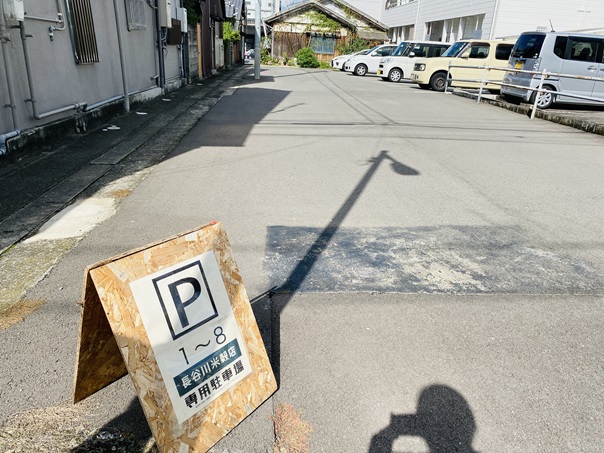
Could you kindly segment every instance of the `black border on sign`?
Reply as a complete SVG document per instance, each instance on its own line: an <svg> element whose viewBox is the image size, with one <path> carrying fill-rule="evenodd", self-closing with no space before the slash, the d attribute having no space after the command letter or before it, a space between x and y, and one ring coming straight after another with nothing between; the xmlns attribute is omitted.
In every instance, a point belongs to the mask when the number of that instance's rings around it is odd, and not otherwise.
<svg viewBox="0 0 604 453"><path fill-rule="evenodd" d="M199 327L216 318L219 316L205 273L200 261L199 260L182 267L156 278L152 279L153 284L160 303L173 340L175 340L194 329ZM198 266L200 270L210 301L214 310L214 314L178 334L175 333L158 286L157 282L168 277L183 271L193 266Z"/></svg>

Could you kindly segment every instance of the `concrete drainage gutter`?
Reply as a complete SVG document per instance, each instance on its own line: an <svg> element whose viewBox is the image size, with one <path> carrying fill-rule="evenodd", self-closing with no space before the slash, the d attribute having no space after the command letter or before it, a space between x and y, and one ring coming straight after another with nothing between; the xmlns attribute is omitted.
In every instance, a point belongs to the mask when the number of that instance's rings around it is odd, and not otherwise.
<svg viewBox="0 0 604 453"><path fill-rule="evenodd" d="M571 111L541 110L537 109L534 117L556 123L568 126L587 132L600 135L604 135L604 109L596 110L575 110ZM528 104L514 104L503 100L497 97L493 100L493 95L485 95L488 97L482 97L480 102L484 102L518 113L523 114L529 117L531 113L532 106ZM453 94L468 98L475 100L477 95L470 93L459 90L455 90Z"/></svg>

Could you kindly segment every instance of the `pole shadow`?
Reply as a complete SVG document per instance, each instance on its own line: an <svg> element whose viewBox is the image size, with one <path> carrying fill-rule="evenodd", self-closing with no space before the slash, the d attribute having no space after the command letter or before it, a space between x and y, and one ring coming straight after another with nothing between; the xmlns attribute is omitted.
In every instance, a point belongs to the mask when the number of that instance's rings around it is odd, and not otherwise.
<svg viewBox="0 0 604 453"><path fill-rule="evenodd" d="M407 166L390 156L387 150L383 150L376 156L368 160L370 166L356 186L329 223L322 231L314 242L308 249L303 257L291 272L283 284L276 288L269 290L270 311L272 315L272 327L270 349L272 353L269 355L278 386L280 385L280 353L281 349L280 332L280 322L281 314L310 273L320 256L327 247L366 188L382 163L389 162L392 171L401 176L415 176L421 174L416 170ZM259 300L267 301L266 297Z"/></svg>
<svg viewBox="0 0 604 453"><path fill-rule="evenodd" d="M372 437L368 453L389 453L394 451L393 447L396 440L402 437L418 437L424 440L429 449L428 453L478 453L471 447L476 428L475 420L470 406L462 395L450 387L443 385L432 385L423 389L419 397L416 414L392 414L390 424Z"/></svg>
<svg viewBox="0 0 604 453"><path fill-rule="evenodd" d="M370 166L360 181L333 218L309 248L304 256L281 286L272 288L254 298L250 302L271 362L278 386L280 385L280 321L281 313L308 276L321 254L326 248L382 163L389 161L392 171L403 176L419 175L418 171L405 165L391 157L387 151L381 151L377 157L369 159ZM142 451L142 447L152 436L138 398L134 398L126 411L113 419L92 434L78 446L72 449L69 453L80 453L92 451Z"/></svg>

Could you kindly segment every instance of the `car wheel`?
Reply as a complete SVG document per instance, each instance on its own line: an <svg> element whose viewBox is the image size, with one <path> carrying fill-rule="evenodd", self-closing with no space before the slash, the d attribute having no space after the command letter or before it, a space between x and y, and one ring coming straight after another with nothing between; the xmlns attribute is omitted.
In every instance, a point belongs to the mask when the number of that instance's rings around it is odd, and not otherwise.
<svg viewBox="0 0 604 453"><path fill-rule="evenodd" d="M541 93L537 102L537 107L544 110L550 108L555 101L555 95L551 93ZM530 104L534 104L535 100L535 96L539 93L535 90L531 95L530 100ZM551 91L555 91L554 87L548 85L544 85L543 88Z"/></svg>
<svg viewBox="0 0 604 453"><path fill-rule="evenodd" d="M355 68L354 70L354 74L358 76L364 76L367 72L367 66L363 64L358 64Z"/></svg>
<svg viewBox="0 0 604 453"><path fill-rule="evenodd" d="M430 79L430 88L435 91L442 92L444 91L446 84L446 77L447 73L445 72L438 72L434 74L433 74L431 78Z"/></svg>
<svg viewBox="0 0 604 453"><path fill-rule="evenodd" d="M392 68L388 75L388 79L392 82L400 82L403 77L403 71L398 68Z"/></svg>

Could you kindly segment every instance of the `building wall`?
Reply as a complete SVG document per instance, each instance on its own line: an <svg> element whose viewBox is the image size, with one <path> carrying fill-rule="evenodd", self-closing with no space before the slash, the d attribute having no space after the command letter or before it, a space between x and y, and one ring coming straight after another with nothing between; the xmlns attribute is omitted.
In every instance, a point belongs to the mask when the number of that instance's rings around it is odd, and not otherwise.
<svg viewBox="0 0 604 453"><path fill-rule="evenodd" d="M26 41L31 65L31 76L35 94L37 110L41 114L77 103L98 104L123 94L122 76L115 15L112 1L92 1L91 5L98 52L98 63L76 64L69 27L62 28L60 24L25 17L23 24L29 37ZM128 30L124 0L119 0L117 12L122 39L128 89L130 93L157 92L159 70L157 53L154 9L144 2L144 29ZM19 29L9 28L10 42L5 47L8 55L7 62L0 51L0 107L9 103L5 66L9 65L15 96L16 126L13 122L10 108L0 108L0 135L16 129L26 130L74 115L76 111L71 110L38 120L34 119L31 103L24 101L30 98L22 41ZM57 0L37 0L26 2L27 16L57 19ZM182 61L178 56L179 46L168 45L166 49L166 77L179 78L182 71ZM49 28L52 24L56 28L49 37ZM18 22L7 22L8 27L18 25Z"/></svg>
<svg viewBox="0 0 604 453"><path fill-rule="evenodd" d="M525 31L539 30L544 31L550 31L552 26L555 31L571 31L597 29L604 29L604 0L551 0L547 2L529 2L521 0L500 0L494 31L494 37L513 36Z"/></svg>
<svg viewBox="0 0 604 453"><path fill-rule="evenodd" d="M460 39L460 34L467 36L470 32L464 24L465 20L461 24L461 33L459 33L460 27L459 19L480 16L484 17L481 33L481 37L486 38L490 33L490 26L496 0L417 0L409 2L405 0L398 0L398 5L382 11L381 21L391 28L403 27L412 28L414 36L405 36L404 39L424 39L441 40L445 41L449 40ZM430 23L443 22L442 26L445 26L444 21L450 21L446 25L453 30L452 37L449 33L449 39L443 39L442 33L437 36L433 33L429 36L426 24ZM392 1L396 4L397 0Z"/></svg>
<svg viewBox="0 0 604 453"><path fill-rule="evenodd" d="M603 28L604 24L604 0L541 0L535 1L513 0L386 0L380 20L391 28L390 34L396 42L405 39L426 39L429 31L425 25L432 23L433 29L429 38L435 40L451 41L463 37L479 37L484 39L516 36L525 31L536 30L550 30L550 19L556 31ZM386 4L394 5L385 9ZM410 29L414 36L407 34ZM478 31L474 27L478 21ZM434 28L440 33L435 34Z"/></svg>
<svg viewBox="0 0 604 453"><path fill-rule="evenodd" d="M279 11L279 0L261 0L261 18L265 18L270 16ZM245 3L246 5L248 25L252 25L255 23L256 11L256 6L257 0L246 0Z"/></svg>

